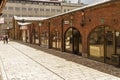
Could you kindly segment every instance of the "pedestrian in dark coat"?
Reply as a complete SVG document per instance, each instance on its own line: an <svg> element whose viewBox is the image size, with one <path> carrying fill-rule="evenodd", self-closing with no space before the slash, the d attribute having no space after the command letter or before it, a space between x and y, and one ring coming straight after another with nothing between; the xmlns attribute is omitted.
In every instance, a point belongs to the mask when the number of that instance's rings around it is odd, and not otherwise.
<svg viewBox="0 0 120 80"><path fill-rule="evenodd" d="M3 39L5 45L5 43L8 43L8 37L6 36L5 35Z"/></svg>

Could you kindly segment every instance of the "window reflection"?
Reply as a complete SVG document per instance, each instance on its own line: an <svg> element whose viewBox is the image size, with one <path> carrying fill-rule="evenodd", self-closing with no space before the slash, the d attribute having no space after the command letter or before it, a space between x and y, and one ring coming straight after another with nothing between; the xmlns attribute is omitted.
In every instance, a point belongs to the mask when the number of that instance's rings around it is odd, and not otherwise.
<svg viewBox="0 0 120 80"><path fill-rule="evenodd" d="M72 51L72 47L73 49L72 44L73 37L72 34L72 28L70 29L66 32L65 39L65 49L68 51Z"/></svg>
<svg viewBox="0 0 120 80"><path fill-rule="evenodd" d="M52 33L52 48L57 49L59 49L60 51L61 47L61 40L60 33L56 30L55 29Z"/></svg>
<svg viewBox="0 0 120 80"><path fill-rule="evenodd" d="M42 32L41 37L41 45L44 46L48 46L48 32L44 32L46 31Z"/></svg>
<svg viewBox="0 0 120 80"><path fill-rule="evenodd" d="M115 33L116 37L116 54L120 54L120 32L117 32Z"/></svg>
<svg viewBox="0 0 120 80"><path fill-rule="evenodd" d="M115 54L115 47L114 44L115 46L114 42L115 44L114 39L114 34L115 32L114 31L109 29L108 31L106 28L105 32L106 46L106 54L105 59L106 57L106 62L110 63L111 59L113 54Z"/></svg>
<svg viewBox="0 0 120 80"><path fill-rule="evenodd" d="M96 57L97 59L98 60L103 61L103 60L107 63L111 63L111 59L113 54L120 54L120 33L118 32L116 32L108 27L99 27L97 28L90 34L89 39L89 46L90 50L89 48L90 57Z"/></svg>
<svg viewBox="0 0 120 80"><path fill-rule="evenodd" d="M104 27L98 27L100 28L96 28L90 35L89 37L89 41L90 47L89 45L90 49L90 56L100 58L102 59L104 56Z"/></svg>
<svg viewBox="0 0 120 80"><path fill-rule="evenodd" d="M71 28L66 32L65 37L65 50L69 52L73 52L75 54L80 54L82 51L82 37L77 29L73 28Z"/></svg>
<svg viewBox="0 0 120 80"><path fill-rule="evenodd" d="M35 37L34 35L35 39L35 43L38 44L39 44L38 32L35 32Z"/></svg>

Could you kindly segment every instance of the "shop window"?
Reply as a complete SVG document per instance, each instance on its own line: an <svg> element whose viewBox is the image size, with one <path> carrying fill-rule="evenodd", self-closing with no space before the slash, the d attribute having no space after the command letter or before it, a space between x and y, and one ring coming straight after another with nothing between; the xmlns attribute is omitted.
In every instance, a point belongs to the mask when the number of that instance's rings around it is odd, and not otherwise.
<svg viewBox="0 0 120 80"><path fill-rule="evenodd" d="M104 57L104 27L100 27L98 28L97 28L90 34L89 39L89 49L90 47L89 52L91 54L88 54L92 57L102 58L101 59L101 61Z"/></svg>
<svg viewBox="0 0 120 80"><path fill-rule="evenodd" d="M69 53L73 52L71 53L76 54L81 55L82 49L82 37L77 29L73 28L71 28L66 32L65 37L65 51L67 52L71 52Z"/></svg>
<svg viewBox="0 0 120 80"><path fill-rule="evenodd" d="M52 47L56 49L61 49L61 42L60 33L56 30L52 32Z"/></svg>
<svg viewBox="0 0 120 80"><path fill-rule="evenodd" d="M120 32L117 32L115 33L116 37L116 54L120 54Z"/></svg>
<svg viewBox="0 0 120 80"><path fill-rule="evenodd" d="M72 47L73 49L72 45L73 46L72 42L73 38L72 33L72 28L70 29L66 32L65 39L65 47L66 51L71 51L72 53Z"/></svg>
<svg viewBox="0 0 120 80"><path fill-rule="evenodd" d="M120 54L120 32L115 32L115 30L114 30L109 27L102 26L104 27L98 27L94 30L92 32L89 37L89 55L90 55L89 57L97 60L100 61L110 64L112 64L112 55L119 54Z"/></svg>
<svg viewBox="0 0 120 80"><path fill-rule="evenodd" d="M41 37L41 45L43 46L47 46L48 44L48 32L42 32Z"/></svg>

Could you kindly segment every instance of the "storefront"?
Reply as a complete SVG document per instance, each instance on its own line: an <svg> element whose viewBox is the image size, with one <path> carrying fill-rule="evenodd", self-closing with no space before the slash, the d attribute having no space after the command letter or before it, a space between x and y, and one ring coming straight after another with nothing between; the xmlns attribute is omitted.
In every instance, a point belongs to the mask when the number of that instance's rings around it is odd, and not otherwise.
<svg viewBox="0 0 120 80"><path fill-rule="evenodd" d="M89 44L89 58L97 60L103 62L107 63L112 64L112 56L117 54L117 55L119 54L120 56L120 32L115 30L108 26L100 26L96 28L90 33L88 42Z"/></svg>
<svg viewBox="0 0 120 80"><path fill-rule="evenodd" d="M70 29L69 27L67 31L66 31L64 35L65 35L65 41L64 39L65 43L64 41L65 45L65 50L66 52L70 52L74 54L79 54L80 55L82 51L82 38L79 31L75 28L74 27L70 27Z"/></svg>
<svg viewBox="0 0 120 80"><path fill-rule="evenodd" d="M120 7L120 1L118 0L114 0L116 1L102 1L99 3L98 3L91 5L86 6L82 8L76 9L72 11L67 12L62 14L56 15L46 19L40 20L38 20L35 24L35 22L31 24L30 23L29 32L30 43L38 44L39 43L41 47L44 46L48 48L57 50L70 53L73 54L81 55L84 57L103 62L110 64L116 63L118 60L120 63L120 57L116 58L113 56L119 56L120 54L120 10L118 7ZM17 28L16 30L16 35L17 33Z"/></svg>
<svg viewBox="0 0 120 80"><path fill-rule="evenodd" d="M61 36L60 31L59 31L56 29L54 29L51 34L51 38L52 46L53 49L61 50Z"/></svg>
<svg viewBox="0 0 120 80"><path fill-rule="evenodd" d="M41 45L40 46L44 47L48 47L48 32L46 31L41 31L41 37L40 35L41 39L40 38L41 42Z"/></svg>

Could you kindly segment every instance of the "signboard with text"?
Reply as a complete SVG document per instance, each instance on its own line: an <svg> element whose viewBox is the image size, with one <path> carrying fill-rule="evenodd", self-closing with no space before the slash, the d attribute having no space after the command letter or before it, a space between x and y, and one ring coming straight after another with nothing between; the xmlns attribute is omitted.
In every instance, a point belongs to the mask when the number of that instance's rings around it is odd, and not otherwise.
<svg viewBox="0 0 120 80"><path fill-rule="evenodd" d="M0 18L0 24L3 24L4 22L4 18Z"/></svg>

